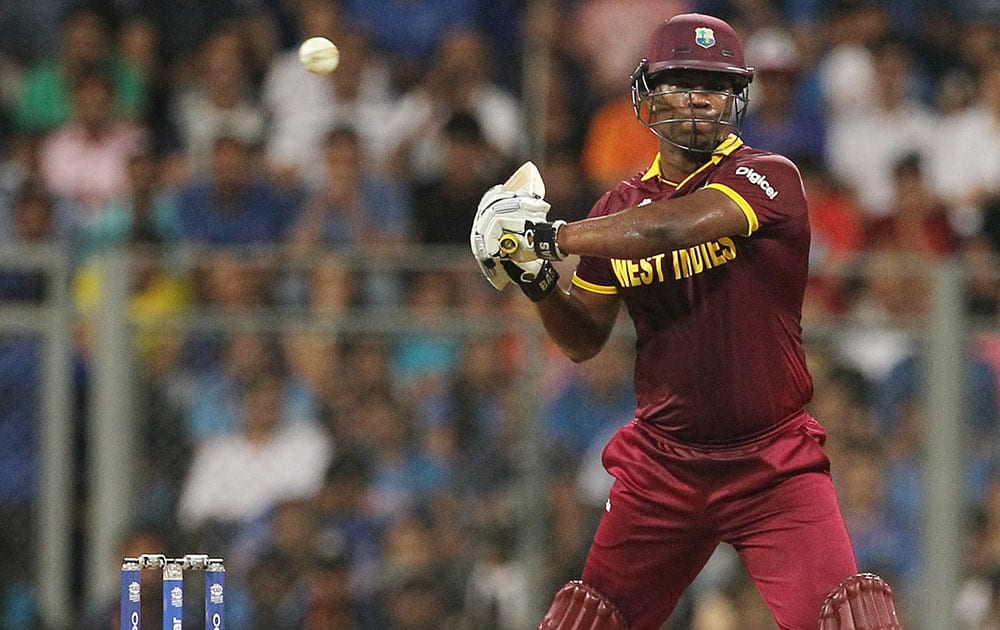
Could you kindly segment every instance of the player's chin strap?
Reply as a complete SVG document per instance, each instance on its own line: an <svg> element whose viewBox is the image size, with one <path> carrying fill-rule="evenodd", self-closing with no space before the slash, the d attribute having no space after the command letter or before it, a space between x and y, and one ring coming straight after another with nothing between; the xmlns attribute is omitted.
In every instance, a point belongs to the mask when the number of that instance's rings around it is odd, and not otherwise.
<svg viewBox="0 0 1000 630"><path fill-rule="evenodd" d="M902 630L895 608L892 590L884 580L875 574L861 573L846 578L827 596L821 608L820 621L820 630Z"/></svg>
<svg viewBox="0 0 1000 630"><path fill-rule="evenodd" d="M594 588L580 581L570 581L557 592L550 608L537 630L628 630L628 626L621 613L613 602Z"/></svg>

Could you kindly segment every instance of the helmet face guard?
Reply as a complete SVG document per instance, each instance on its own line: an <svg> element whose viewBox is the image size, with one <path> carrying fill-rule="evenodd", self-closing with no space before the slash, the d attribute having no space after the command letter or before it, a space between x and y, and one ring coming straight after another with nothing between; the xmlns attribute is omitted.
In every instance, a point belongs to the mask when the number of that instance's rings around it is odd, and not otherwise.
<svg viewBox="0 0 1000 630"><path fill-rule="evenodd" d="M660 23L651 36L645 55L631 76L632 103L638 120L662 139L684 150L709 153L730 133L740 134L739 126L748 105L748 88L753 76L753 69L745 65L743 45L733 28L723 20L707 15L691 13L675 16ZM725 97L722 109L706 109L704 105L696 106L695 101L704 102L706 97ZM671 114L663 112L669 107Z"/></svg>
<svg viewBox="0 0 1000 630"><path fill-rule="evenodd" d="M662 139L684 150L710 153L730 132L739 135L741 122L749 102L748 93L749 79L741 75L720 73L720 77L730 78L731 87L723 89L714 88L688 87L673 85L660 73L650 74L648 61L643 59L631 76L631 92L633 108L637 119ZM705 114L694 105L695 97L721 96L726 100L720 111ZM699 127L713 125L714 142L699 141ZM663 117L661 101L672 100L674 115ZM683 71L672 74L682 75Z"/></svg>

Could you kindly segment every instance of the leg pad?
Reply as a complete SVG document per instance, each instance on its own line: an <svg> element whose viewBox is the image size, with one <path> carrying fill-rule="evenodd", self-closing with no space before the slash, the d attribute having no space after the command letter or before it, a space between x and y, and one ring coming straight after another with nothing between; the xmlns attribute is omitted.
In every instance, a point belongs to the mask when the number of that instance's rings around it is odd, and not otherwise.
<svg viewBox="0 0 1000 630"><path fill-rule="evenodd" d="M886 582L876 575L869 573L861 573L846 578L829 594L822 605L820 619L820 630L902 630L895 608L892 590Z"/></svg>
<svg viewBox="0 0 1000 630"><path fill-rule="evenodd" d="M570 581L557 592L550 608L537 630L627 630L627 625L621 613L612 601L592 587L580 581Z"/></svg>

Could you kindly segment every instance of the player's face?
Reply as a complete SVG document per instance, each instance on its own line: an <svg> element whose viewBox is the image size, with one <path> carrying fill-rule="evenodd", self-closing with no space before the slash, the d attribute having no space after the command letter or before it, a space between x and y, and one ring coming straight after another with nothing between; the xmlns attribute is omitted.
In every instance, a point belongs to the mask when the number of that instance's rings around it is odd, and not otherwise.
<svg viewBox="0 0 1000 630"><path fill-rule="evenodd" d="M646 99L649 107L649 119L661 135L673 144L699 151L709 152L715 148L728 133L734 105L733 79L727 75L715 72L686 71L660 73L654 76Z"/></svg>

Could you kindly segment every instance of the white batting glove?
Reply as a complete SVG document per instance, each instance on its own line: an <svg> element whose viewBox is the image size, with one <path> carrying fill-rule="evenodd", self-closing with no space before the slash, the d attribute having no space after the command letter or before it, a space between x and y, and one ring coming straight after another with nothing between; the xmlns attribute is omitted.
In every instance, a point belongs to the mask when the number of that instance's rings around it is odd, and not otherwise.
<svg viewBox="0 0 1000 630"><path fill-rule="evenodd" d="M482 273L495 289L501 290L510 282L510 278L503 268L499 263L499 259L493 258L480 258L476 252L479 247L476 242L477 236L481 241L482 237L477 235L473 231L472 238L472 246L476 259L478 265Z"/></svg>
<svg viewBox="0 0 1000 630"><path fill-rule="evenodd" d="M512 198L513 194L505 190L501 184L490 188L480 201L473 223L470 235L470 244L472 252L483 274L492 285L498 290L502 290L510 281L509 277L493 256L498 250L498 243L492 253L487 249L486 240L479 228L487 208L496 201Z"/></svg>
<svg viewBox="0 0 1000 630"><path fill-rule="evenodd" d="M480 242L473 238L473 252L479 260L498 257L523 262L542 258L561 259L557 251L550 257L535 247L534 234L537 226L547 225L546 217L551 205L532 193L510 191L501 186L494 186L486 192L480 202L473 228L473 234L481 236Z"/></svg>
<svg viewBox="0 0 1000 630"><path fill-rule="evenodd" d="M518 193L508 190L502 185L497 185L490 188L483 196L478 206L470 235L470 244L472 252L482 272L487 279L497 290L501 290L510 282L510 278L498 261L500 255L499 246L499 239L502 229L496 222L495 212L498 207L507 212L517 210L521 203L518 198L535 202L540 201L537 197L523 193ZM544 216L548 209L548 204L542 201L545 210L537 209L535 214L540 213ZM489 239L486 235L486 231L492 231Z"/></svg>

